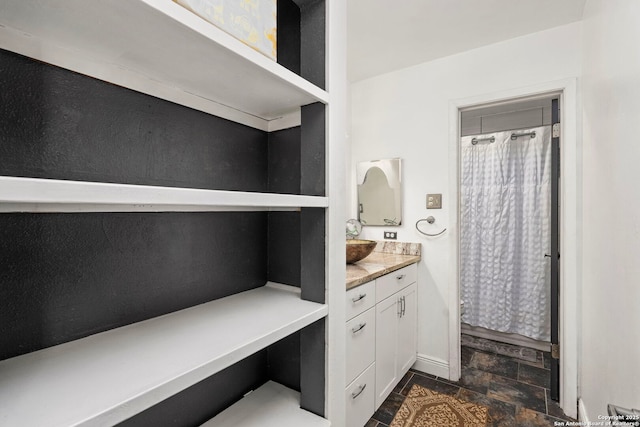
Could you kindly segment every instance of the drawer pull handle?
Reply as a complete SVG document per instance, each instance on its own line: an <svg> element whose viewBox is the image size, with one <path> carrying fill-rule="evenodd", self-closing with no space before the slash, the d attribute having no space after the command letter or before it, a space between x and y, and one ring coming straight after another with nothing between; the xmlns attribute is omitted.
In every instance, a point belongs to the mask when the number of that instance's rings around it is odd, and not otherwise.
<svg viewBox="0 0 640 427"><path fill-rule="evenodd" d="M352 399L356 399L365 389L366 388L366 384L359 386L358 390L356 392L352 392Z"/></svg>
<svg viewBox="0 0 640 427"><path fill-rule="evenodd" d="M355 303L365 298L366 296L366 292L365 294L361 294L357 297L352 298L352 302Z"/></svg>
<svg viewBox="0 0 640 427"><path fill-rule="evenodd" d="M400 274L402 275L397 275L396 278L397 280L401 280L404 279L405 275L406 274Z"/></svg>
<svg viewBox="0 0 640 427"><path fill-rule="evenodd" d="M357 327L352 328L352 333L354 334L360 331L366 326L366 322L362 322L364 323L360 323Z"/></svg>

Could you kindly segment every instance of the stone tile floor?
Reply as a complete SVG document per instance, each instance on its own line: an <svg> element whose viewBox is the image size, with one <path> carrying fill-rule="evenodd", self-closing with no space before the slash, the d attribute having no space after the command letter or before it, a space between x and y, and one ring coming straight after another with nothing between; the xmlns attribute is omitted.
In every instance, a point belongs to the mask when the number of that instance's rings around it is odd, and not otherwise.
<svg viewBox="0 0 640 427"><path fill-rule="evenodd" d="M461 351L462 373L461 378L457 383L415 370L410 370L364 427L388 427L412 385L417 384L432 390L484 405L488 407L490 420L487 426L498 427L515 427L553 426L556 421L576 421L564 415L558 404L551 399L549 394L550 362L549 353L472 337L463 336Z"/></svg>

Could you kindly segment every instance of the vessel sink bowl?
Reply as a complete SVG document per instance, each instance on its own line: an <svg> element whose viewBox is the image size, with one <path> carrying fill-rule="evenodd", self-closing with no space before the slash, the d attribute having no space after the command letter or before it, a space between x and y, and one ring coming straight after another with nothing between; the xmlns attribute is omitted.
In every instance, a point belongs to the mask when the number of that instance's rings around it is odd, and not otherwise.
<svg viewBox="0 0 640 427"><path fill-rule="evenodd" d="M373 251L376 246L376 242L371 240L353 239L348 239L346 242L346 262L349 264L354 263L363 259L369 255Z"/></svg>

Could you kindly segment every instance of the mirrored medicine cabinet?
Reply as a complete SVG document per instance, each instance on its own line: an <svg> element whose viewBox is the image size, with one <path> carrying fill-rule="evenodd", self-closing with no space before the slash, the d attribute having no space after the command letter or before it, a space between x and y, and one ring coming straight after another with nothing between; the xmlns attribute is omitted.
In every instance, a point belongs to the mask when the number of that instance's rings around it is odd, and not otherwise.
<svg viewBox="0 0 640 427"><path fill-rule="evenodd" d="M356 168L358 203L358 219L363 225L372 226L401 226L402 217L401 174L401 158L368 161L357 163Z"/></svg>

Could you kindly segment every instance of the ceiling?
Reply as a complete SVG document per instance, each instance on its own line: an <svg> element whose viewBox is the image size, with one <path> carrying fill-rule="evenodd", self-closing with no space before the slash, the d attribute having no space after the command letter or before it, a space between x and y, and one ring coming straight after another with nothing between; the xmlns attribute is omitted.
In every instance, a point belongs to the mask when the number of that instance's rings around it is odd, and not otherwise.
<svg viewBox="0 0 640 427"><path fill-rule="evenodd" d="M501 41L581 20L585 0L364 0L348 0L348 77L352 82Z"/></svg>

